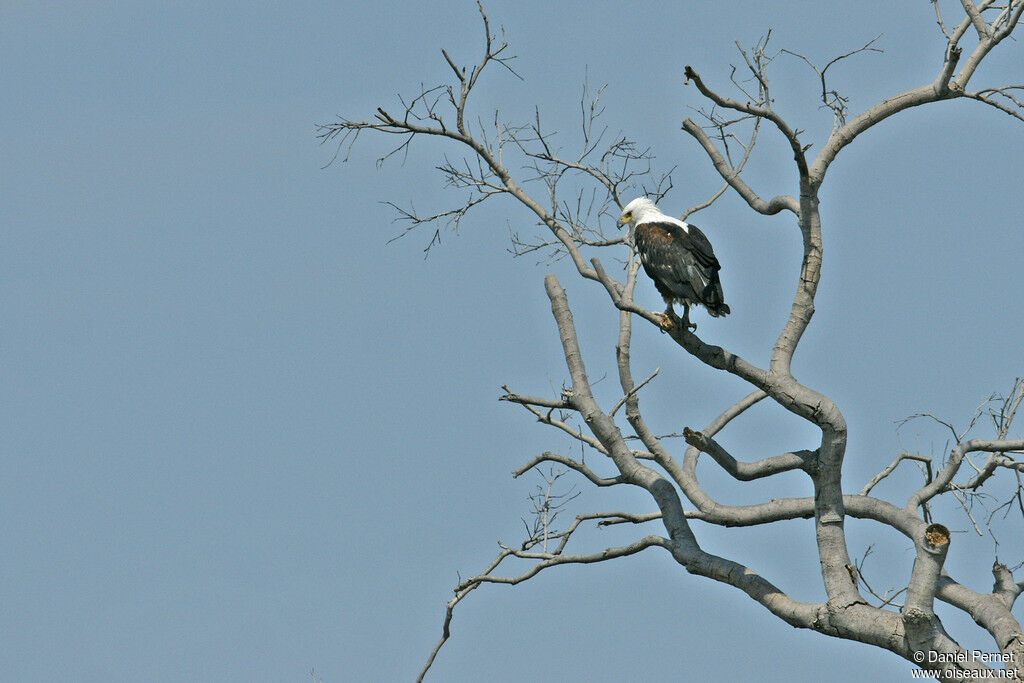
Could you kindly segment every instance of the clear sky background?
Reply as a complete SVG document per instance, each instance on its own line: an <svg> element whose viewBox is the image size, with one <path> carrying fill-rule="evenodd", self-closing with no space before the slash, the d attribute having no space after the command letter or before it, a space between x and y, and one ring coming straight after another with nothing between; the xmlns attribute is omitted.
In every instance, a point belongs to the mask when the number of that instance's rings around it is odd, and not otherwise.
<svg viewBox="0 0 1024 683"><path fill-rule="evenodd" d="M312 668L323 681L411 680L440 635L443 608L458 577L481 571L503 543L518 543L536 477L508 474L542 450L567 450L568 440L498 398L502 383L527 394L555 392L567 377L542 280L554 271L569 291L590 372L608 406L614 401L614 314L601 287L575 278L569 265L508 256L508 228L527 234L537 228L525 210L505 199L482 206L425 259L426 231L387 244L400 230L384 200L443 210L459 200L432 169L450 149L430 140L377 169L388 140L361 138L350 161L323 169L334 149L317 146L313 127L340 114L357 119L449 74L440 47L465 64L481 54L480 22L471 2L383 3L2 3L0 14L0 122L0 352L0 669L5 680L308 680ZM1024 374L1020 179L1024 125L980 104L947 103L901 114L856 141L833 165L822 198L826 258L816 315L794 362L796 377L836 399L851 427L844 485L855 492L903 447L942 458L949 435L922 422L896 430L896 419L926 411L964 426L980 401ZM822 62L875 38L884 50L832 68L854 112L902 89L933 80L945 46L929 3L554 3L493 1L486 6L495 26L505 25L524 83L494 69L480 85L475 112L523 120L537 107L571 145L582 81L605 84L606 124L654 148L660 168L678 167L665 210L677 214L715 191L719 180L679 123L700 100L681 80L685 63L724 85L738 40L748 45L770 27L774 43ZM791 629L734 589L691 576L657 549L610 564L555 568L518 587L483 587L461 604L432 680L904 680L911 665L884 651ZM799 268L799 234L789 216L759 217L732 195L690 219L711 235L733 315L714 322L697 312L701 335L763 365L786 316ZM702 366L649 325L638 325L634 343L635 376L662 369L641 399L657 432L700 427L749 388ZM803 601L823 599L809 520L756 529L694 528L705 549L747 563ZM745 460L816 445L814 432L766 404L722 433L726 446ZM816 76L802 61L782 56L772 66L777 108L818 147L832 124L815 100ZM875 544L865 570L878 590L905 585L913 555L907 540L870 522L849 522L850 549L858 557ZM956 531L947 565L956 577L980 591L991 587L992 539L977 537L964 514L949 506L935 515ZM785 145L765 128L747 178L762 195L796 192ZM812 490L801 472L782 476L769 487L737 484L704 465L701 480L723 503L753 502ZM569 512L655 509L644 494L582 486ZM977 86L1024 82L1020 42L1004 44L974 79ZM586 532L575 549L585 553L661 531L657 525ZM943 621L965 647L995 647L972 622L940 606ZM1004 525L998 557L1010 565L1024 560L1019 518ZM875 491L902 504L920 477L907 466ZM637 297L651 309L662 303L646 280Z"/></svg>

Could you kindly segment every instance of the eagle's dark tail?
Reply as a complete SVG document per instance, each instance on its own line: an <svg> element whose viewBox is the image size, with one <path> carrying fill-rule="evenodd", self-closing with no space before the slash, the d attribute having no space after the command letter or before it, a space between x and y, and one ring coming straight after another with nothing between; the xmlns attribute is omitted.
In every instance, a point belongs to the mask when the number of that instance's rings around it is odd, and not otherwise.
<svg viewBox="0 0 1024 683"><path fill-rule="evenodd" d="M704 289L701 295L707 309L712 317L719 317L724 316L730 313L730 307L724 303L724 295L717 271L712 274L711 280Z"/></svg>

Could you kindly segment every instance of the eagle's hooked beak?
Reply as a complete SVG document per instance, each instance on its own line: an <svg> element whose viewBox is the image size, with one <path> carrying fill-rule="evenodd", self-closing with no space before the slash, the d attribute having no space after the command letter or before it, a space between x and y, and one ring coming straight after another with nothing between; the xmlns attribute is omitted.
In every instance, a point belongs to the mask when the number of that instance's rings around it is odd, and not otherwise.
<svg viewBox="0 0 1024 683"><path fill-rule="evenodd" d="M619 229L629 224L632 218L631 214L624 214L617 220L616 224Z"/></svg>

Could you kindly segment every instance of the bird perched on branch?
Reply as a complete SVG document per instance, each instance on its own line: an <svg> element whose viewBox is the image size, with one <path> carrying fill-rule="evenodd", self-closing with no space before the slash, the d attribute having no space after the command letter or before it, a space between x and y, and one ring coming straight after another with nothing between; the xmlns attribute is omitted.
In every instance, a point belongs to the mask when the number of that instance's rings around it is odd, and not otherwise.
<svg viewBox="0 0 1024 683"><path fill-rule="evenodd" d="M648 197L638 197L624 207L619 224L634 224L635 244L645 271L669 307L662 315L661 327L671 329L678 319L673 311L673 302L679 302L684 308L682 323L691 329L697 328L689 322L689 307L694 304L705 306L713 318L730 314L730 308L724 301L723 291L718 272L721 267L706 236L696 227L662 213Z"/></svg>

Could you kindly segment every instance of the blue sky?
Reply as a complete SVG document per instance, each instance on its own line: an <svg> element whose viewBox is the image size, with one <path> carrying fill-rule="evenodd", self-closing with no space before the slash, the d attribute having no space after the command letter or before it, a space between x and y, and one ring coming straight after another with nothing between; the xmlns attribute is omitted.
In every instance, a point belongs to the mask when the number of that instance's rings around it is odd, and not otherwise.
<svg viewBox="0 0 1024 683"><path fill-rule="evenodd" d="M356 119L448 74L439 48L468 63L482 50L474 4L381 2L193 5L18 3L0 4L4 142L0 146L0 350L4 428L0 433L0 660L10 680L308 680L312 668L325 681L411 680L436 640L452 585L488 564L501 542L517 543L535 479L508 474L541 451L567 449L567 440L498 399L501 384L539 395L561 386L566 374L542 281L554 271L569 291L588 364L603 399L614 402L614 314L601 288L574 278L568 265L508 256L508 229L535 230L529 214L509 201L484 205L425 259L426 232L399 239L385 200L442 210L457 200L432 169L447 149L430 140L378 169L387 140L361 138L349 161L325 168L333 150L316 145L313 126L341 114ZM896 431L894 420L922 411L965 425L977 404L1024 372L1019 176L1024 125L981 105L950 103L906 113L858 139L832 166L822 197L826 258L816 315L793 364L796 377L835 398L851 426L845 486L855 492L903 447L941 457L947 435L921 422ZM681 81L687 63L722 84L737 58L732 40L748 45L770 27L774 43L823 62L878 35L885 54L868 54L833 69L854 111L934 77L944 44L928 3L656 3L499 3L487 4L493 24L506 26L523 83L494 70L475 93L480 116L529 117L536 104L552 127L572 135L582 80L605 84L606 121L653 148L664 168L678 166L665 209L676 214L715 191L719 180L679 124L700 101ZM665 553L649 552L614 564L549 570L523 586L481 588L461 604L433 680L682 680L688 678L898 680L910 666L887 652L790 629L736 591L684 573ZM759 217L729 196L693 218L714 240L733 316L701 322L701 335L762 364L787 312L799 264L799 234L787 217ZM642 399L658 432L701 426L748 389L700 365L655 330L641 326L633 343L636 376L663 368ZM800 599L821 600L811 524L800 521L754 530L695 529L706 549L748 563ZM770 406L760 406L727 433L733 453L748 458L814 445L814 432ZM777 108L817 146L832 123L815 101L815 75L797 59L779 57L772 67ZM851 555L875 544L867 569L882 587L903 585L913 556L903 539L875 525L850 523ZM941 519L957 532L947 565L956 576L978 590L991 585L992 540L974 537L967 518L950 506ZM785 145L765 130L747 178L764 195L795 192ZM807 478L790 473L768 487L741 485L705 466L701 481L725 503L809 493ZM638 492L582 489L571 512L654 509ZM976 86L1021 82L1021 48L1008 42L976 76ZM588 530L577 547L583 553L658 530ZM942 620L967 647L993 648L970 620L945 610ZM1008 522L999 557L1008 564L1022 561L1019 522ZM916 480L910 467L876 491L902 502ZM650 308L661 302L646 282L637 295Z"/></svg>

